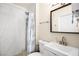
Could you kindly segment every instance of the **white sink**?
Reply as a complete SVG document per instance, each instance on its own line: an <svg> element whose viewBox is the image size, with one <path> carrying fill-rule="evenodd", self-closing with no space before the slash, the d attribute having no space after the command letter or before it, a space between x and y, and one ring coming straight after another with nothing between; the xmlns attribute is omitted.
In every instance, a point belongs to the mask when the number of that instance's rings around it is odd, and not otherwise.
<svg viewBox="0 0 79 59"><path fill-rule="evenodd" d="M62 55L67 56L78 56L79 54L79 49L77 48L72 47L68 46L61 45L57 43L51 42L49 44L45 44L45 45L47 48L48 49L57 54L57 55L64 56Z"/></svg>

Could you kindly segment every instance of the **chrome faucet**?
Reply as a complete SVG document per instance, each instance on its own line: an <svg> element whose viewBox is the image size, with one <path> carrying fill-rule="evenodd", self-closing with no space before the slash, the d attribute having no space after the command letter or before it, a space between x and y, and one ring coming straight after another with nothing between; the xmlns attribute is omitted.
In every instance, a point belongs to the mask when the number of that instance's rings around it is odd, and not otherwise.
<svg viewBox="0 0 79 59"><path fill-rule="evenodd" d="M67 46L67 43L65 37L63 35L62 40L63 41L59 41L59 45L60 44Z"/></svg>

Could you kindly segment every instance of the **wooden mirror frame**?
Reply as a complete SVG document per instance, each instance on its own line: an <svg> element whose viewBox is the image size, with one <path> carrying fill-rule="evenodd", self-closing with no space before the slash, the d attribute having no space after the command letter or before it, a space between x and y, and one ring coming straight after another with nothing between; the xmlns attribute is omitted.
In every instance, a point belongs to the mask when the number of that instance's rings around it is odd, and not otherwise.
<svg viewBox="0 0 79 59"><path fill-rule="evenodd" d="M66 4L55 9L50 11L50 32L53 33L68 33L72 34L70 33L75 34L79 34L79 32L62 32L56 31L52 31L52 12L53 12L60 9L70 5L73 3L69 3L67 4Z"/></svg>

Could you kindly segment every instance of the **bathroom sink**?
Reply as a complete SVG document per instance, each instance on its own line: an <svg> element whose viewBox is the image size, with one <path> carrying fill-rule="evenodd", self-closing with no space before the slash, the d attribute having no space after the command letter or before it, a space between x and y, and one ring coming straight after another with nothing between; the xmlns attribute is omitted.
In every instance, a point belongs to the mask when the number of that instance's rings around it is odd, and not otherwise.
<svg viewBox="0 0 79 59"><path fill-rule="evenodd" d="M45 44L45 45L47 48L48 49L54 53L60 56L78 56L79 54L79 49L77 48L72 47L68 46L61 45L57 43L51 42L49 44Z"/></svg>

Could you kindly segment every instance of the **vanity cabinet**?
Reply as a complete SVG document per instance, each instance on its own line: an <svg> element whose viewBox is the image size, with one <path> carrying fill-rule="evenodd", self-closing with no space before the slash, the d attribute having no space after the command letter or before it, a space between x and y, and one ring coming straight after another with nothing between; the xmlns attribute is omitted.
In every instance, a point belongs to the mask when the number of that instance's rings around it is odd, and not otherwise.
<svg viewBox="0 0 79 59"><path fill-rule="evenodd" d="M54 50L55 49L52 49L46 46L44 51L43 52L44 55L47 56L68 56L64 54Z"/></svg>
<svg viewBox="0 0 79 59"><path fill-rule="evenodd" d="M59 56L57 54L51 51L46 47L44 47L44 50L42 54L45 56Z"/></svg>
<svg viewBox="0 0 79 59"><path fill-rule="evenodd" d="M72 47L68 46L66 46L53 42L48 42L44 41L46 42L42 41L39 41L39 47L40 53L44 56L78 56L79 55L78 51L79 53L79 49L77 48Z"/></svg>

